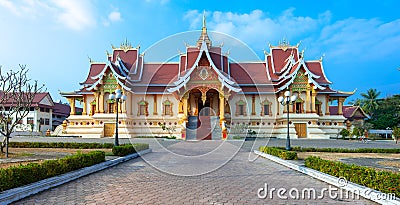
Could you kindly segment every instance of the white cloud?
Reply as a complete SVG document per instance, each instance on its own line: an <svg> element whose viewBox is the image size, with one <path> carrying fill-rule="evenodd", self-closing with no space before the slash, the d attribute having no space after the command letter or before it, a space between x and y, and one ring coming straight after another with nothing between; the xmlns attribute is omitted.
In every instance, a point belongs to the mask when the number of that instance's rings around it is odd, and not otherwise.
<svg viewBox="0 0 400 205"><path fill-rule="evenodd" d="M107 18L108 19L103 19L103 25L105 26L109 26L111 23L121 21L122 19L121 14L118 10L118 9L113 10L115 11L110 12Z"/></svg>
<svg viewBox="0 0 400 205"><path fill-rule="evenodd" d="M276 44L281 39L286 38L293 44L302 41L302 45L307 48L305 57L316 58L326 52L327 57L343 60L350 60L359 55L366 58L375 59L400 51L396 45L400 45L400 18L391 22L384 22L377 19L358 19L350 18L338 21L332 22L332 13L329 11L319 14L317 17L303 16L294 15L295 8L291 8L282 12L279 16L271 17L266 13L260 10L254 10L248 13L244 13L222 12L218 11L210 12L207 16L207 25L208 29L228 34L241 40L246 43L250 44L253 48L258 49L267 47L267 43ZM203 14L197 10L190 10L185 13L184 19L189 21L191 29L199 30L201 27L201 19Z"/></svg>
<svg viewBox="0 0 400 205"><path fill-rule="evenodd" d="M63 26L76 31L80 31L85 29L96 25L96 19L92 9L94 8L90 0L81 1L79 0L46 0L48 1L32 0L14 1L6 0L0 0L0 7L2 7L9 11L17 17L29 20L34 20L37 18L43 17L45 21L43 22L49 22L54 19Z"/></svg>
<svg viewBox="0 0 400 205"><path fill-rule="evenodd" d="M90 1L73 0L52 0L57 9L56 17L59 22L63 24L67 27L74 30L82 30L89 27L95 26L96 22L95 18L91 10L92 6Z"/></svg>
<svg viewBox="0 0 400 205"><path fill-rule="evenodd" d="M113 22L119 21L122 20L121 15L121 13L117 11L115 11L111 12L108 16L108 19Z"/></svg>

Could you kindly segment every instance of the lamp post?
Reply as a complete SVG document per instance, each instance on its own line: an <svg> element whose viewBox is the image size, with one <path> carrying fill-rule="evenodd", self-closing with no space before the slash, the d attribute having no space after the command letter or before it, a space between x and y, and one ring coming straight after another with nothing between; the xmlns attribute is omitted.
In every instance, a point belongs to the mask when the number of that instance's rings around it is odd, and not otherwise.
<svg viewBox="0 0 400 205"><path fill-rule="evenodd" d="M115 140L114 144L115 146L119 146L118 135L118 104L124 102L126 100L126 96L121 93L123 92L119 89L116 89L115 92L115 96L114 94L110 94L109 99L111 100L115 100L116 106L116 121L115 136Z"/></svg>
<svg viewBox="0 0 400 205"><path fill-rule="evenodd" d="M284 107L286 104L287 108L287 133L286 146L286 150L291 150L290 140L289 131L289 105L293 104L296 101L297 97L296 95L291 95L290 91L285 91L284 96L283 98L281 95L278 99L278 102L282 104Z"/></svg>

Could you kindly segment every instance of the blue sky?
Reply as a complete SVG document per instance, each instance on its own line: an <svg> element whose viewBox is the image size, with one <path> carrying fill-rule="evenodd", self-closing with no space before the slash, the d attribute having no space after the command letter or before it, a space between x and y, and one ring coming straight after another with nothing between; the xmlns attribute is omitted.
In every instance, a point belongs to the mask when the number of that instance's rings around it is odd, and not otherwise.
<svg viewBox="0 0 400 205"><path fill-rule="evenodd" d="M106 58L106 50L111 51L111 44L118 45L127 38L133 46L140 45L142 51L158 41L176 33L201 29L202 12L206 10L208 30L222 32L233 36L247 44L263 59L263 49L268 49L268 43L275 45L284 38L288 39L292 45L301 41L300 49L305 49L305 58L310 60L319 58L324 55L324 68L329 79L333 82L332 88L347 91L351 91L357 88L357 93L351 99L370 88L375 88L382 92L381 97L400 93L400 53L400 18L398 14L399 2L395 0L348 1L340 0L323 2L305 0L299 1L195 1L184 0L180 1L160 0L126 1L74 0L0 0L0 26L1 30L0 47L0 64L5 69L14 69L20 64L26 64L30 71L29 76L46 85L54 100L64 100L57 91L71 91L79 89L79 83L85 80L89 67L89 57L94 61L104 62ZM194 44L197 39L193 39L189 44Z"/></svg>

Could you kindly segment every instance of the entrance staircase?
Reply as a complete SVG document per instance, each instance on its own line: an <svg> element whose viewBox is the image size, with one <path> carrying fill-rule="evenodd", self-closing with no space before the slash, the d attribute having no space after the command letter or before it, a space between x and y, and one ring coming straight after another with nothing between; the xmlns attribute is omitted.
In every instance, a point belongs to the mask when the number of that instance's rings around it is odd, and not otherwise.
<svg viewBox="0 0 400 205"><path fill-rule="evenodd" d="M220 126L219 125L219 117L215 116L189 116L188 118L188 122L186 132L186 139L189 140L221 140L222 130Z"/></svg>

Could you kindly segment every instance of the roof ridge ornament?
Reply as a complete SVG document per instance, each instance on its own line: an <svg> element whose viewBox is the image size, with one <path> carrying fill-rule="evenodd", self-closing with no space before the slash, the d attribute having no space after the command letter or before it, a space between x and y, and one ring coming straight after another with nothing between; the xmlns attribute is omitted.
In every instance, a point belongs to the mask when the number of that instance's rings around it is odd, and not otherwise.
<svg viewBox="0 0 400 205"><path fill-rule="evenodd" d="M200 48L202 43L205 42L207 44L207 48L210 49L212 45L212 44L207 32L206 21L206 13L204 9L203 13L203 17L202 28L200 37L197 42L197 47L199 47Z"/></svg>
<svg viewBox="0 0 400 205"><path fill-rule="evenodd" d="M290 46L290 42L284 37L283 39L278 42L278 47L282 49L284 51L286 51Z"/></svg>
<svg viewBox="0 0 400 205"><path fill-rule="evenodd" d="M128 50L133 48L131 44L127 39L126 37L125 40L125 41L121 43L120 48L125 52L129 51Z"/></svg>

